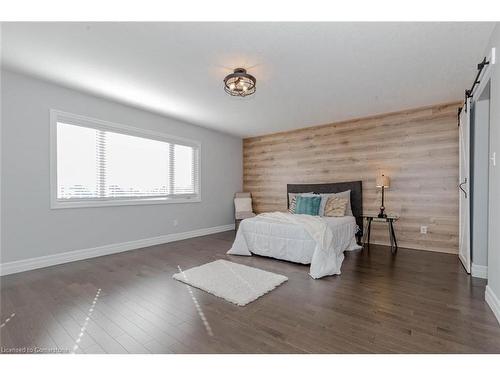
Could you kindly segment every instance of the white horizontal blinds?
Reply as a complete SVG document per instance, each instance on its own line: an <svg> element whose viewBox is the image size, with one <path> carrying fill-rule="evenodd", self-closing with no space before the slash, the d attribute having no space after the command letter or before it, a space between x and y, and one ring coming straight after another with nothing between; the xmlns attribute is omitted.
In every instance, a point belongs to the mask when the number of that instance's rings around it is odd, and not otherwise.
<svg viewBox="0 0 500 375"><path fill-rule="evenodd" d="M95 130L96 140L95 152L96 156L96 179L97 193L97 197L101 197L104 196L106 189L106 161L107 157L106 152L106 132L101 130Z"/></svg>
<svg viewBox="0 0 500 375"><path fill-rule="evenodd" d="M173 183L173 188L172 193L175 195L196 194L195 184L197 172L195 152L194 148L189 146L177 144L172 144L173 152L170 153L173 155L173 169L171 179Z"/></svg>
<svg viewBox="0 0 500 375"><path fill-rule="evenodd" d="M98 188L96 174L98 167L96 155L96 130L84 127L61 123L58 123L57 130L57 199L69 199L98 198Z"/></svg>
<svg viewBox="0 0 500 375"><path fill-rule="evenodd" d="M133 198L164 198L196 195L199 191L198 182L199 167L198 162L198 148L174 143L167 140L160 140L58 122L57 127L57 198L62 200L71 199L84 199L111 200Z"/></svg>
<svg viewBox="0 0 500 375"><path fill-rule="evenodd" d="M167 196L169 192L169 143L161 141L111 132L107 132L106 137L102 147L106 156L106 163L105 167L106 183L104 195L110 198Z"/></svg>

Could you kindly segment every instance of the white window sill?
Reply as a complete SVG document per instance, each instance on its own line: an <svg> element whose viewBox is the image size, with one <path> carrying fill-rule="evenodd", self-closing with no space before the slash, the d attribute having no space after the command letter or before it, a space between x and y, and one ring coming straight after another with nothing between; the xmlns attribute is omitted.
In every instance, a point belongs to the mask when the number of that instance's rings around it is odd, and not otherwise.
<svg viewBox="0 0 500 375"><path fill-rule="evenodd" d="M190 198L183 197L177 198L156 198L130 199L100 200L53 200L51 203L51 209L79 208L94 207L119 206L142 205L167 204L188 203L197 203L201 202L201 196L195 196Z"/></svg>

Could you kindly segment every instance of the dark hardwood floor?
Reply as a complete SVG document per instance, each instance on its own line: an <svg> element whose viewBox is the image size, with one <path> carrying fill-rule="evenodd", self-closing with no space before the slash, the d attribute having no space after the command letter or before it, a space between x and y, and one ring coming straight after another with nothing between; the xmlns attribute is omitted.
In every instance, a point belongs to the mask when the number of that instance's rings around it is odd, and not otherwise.
<svg viewBox="0 0 500 375"><path fill-rule="evenodd" d="M485 280L468 277L454 255L402 249L393 257L387 247L374 245L368 250L347 253L342 268L343 275L314 280L308 276L308 266L260 257L226 256L234 237L234 231L218 234L1 277L1 352L32 350L90 353L500 353L500 326L484 301ZM191 289L214 335L209 333L185 284L171 279L178 266L185 269L221 258L286 275L290 280L273 291L244 307L237 306L197 289Z"/></svg>

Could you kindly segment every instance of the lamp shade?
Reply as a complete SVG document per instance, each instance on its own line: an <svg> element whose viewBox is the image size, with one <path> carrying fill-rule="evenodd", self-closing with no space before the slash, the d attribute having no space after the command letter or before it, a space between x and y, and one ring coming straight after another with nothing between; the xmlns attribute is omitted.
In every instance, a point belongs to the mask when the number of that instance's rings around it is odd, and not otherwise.
<svg viewBox="0 0 500 375"><path fill-rule="evenodd" d="M377 177L376 183L376 187L380 188L384 187L385 188L389 188L390 184L390 182L389 177L388 177L383 174Z"/></svg>

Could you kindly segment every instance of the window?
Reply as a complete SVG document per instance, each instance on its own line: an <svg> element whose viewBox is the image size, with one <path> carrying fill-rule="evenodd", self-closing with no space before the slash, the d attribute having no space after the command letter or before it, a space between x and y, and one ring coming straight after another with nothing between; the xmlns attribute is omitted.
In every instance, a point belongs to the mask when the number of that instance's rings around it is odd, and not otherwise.
<svg viewBox="0 0 500 375"><path fill-rule="evenodd" d="M51 167L52 181L52 208L134 204L200 202L199 171L199 162L200 146L197 142L134 128L52 110L51 119L52 163Z"/></svg>

